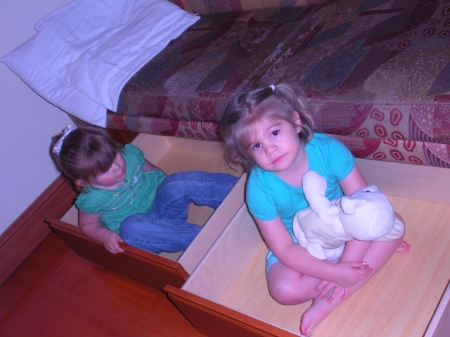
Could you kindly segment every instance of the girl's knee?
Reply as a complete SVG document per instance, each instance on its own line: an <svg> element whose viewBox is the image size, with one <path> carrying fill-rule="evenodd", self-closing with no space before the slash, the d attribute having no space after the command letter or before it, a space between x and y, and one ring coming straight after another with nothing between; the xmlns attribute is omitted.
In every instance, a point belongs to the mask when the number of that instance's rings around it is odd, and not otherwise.
<svg viewBox="0 0 450 337"><path fill-rule="evenodd" d="M269 292L274 300L283 305L293 305L309 301L314 298L317 294L314 289L316 287L318 280L313 278L307 277L292 270L277 262L272 265L268 272L267 277Z"/></svg>
<svg viewBox="0 0 450 337"><path fill-rule="evenodd" d="M269 289L269 292L272 298L277 302L283 305L295 305L306 302L312 299L311 297L301 296L301 295L298 291L293 293L292 289L282 288L276 288L274 289Z"/></svg>
<svg viewBox="0 0 450 337"><path fill-rule="evenodd" d="M286 306L292 297L292 294L289 288L283 287L277 286L279 285L273 286L269 285L269 292L272 298L277 302Z"/></svg>
<svg viewBox="0 0 450 337"><path fill-rule="evenodd" d="M295 305L301 303L306 302L312 299L313 297L310 291L305 292L303 287L299 286L299 284L295 282L269 282L269 292L272 298L279 303L285 305Z"/></svg>

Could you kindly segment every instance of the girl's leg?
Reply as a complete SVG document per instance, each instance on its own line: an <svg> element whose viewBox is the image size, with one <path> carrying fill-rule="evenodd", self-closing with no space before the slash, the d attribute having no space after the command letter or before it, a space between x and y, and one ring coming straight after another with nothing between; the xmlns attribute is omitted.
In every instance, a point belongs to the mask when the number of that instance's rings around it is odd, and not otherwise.
<svg viewBox="0 0 450 337"><path fill-rule="evenodd" d="M372 270L372 272L364 279L350 287L350 296L365 284L384 266L396 251L403 243L403 237L398 238L398 239L386 242L382 242L372 241L365 255L364 259ZM314 299L311 307L306 310L301 319L300 331L303 336L310 336L316 326L344 301L340 295L331 302L327 302L331 292L324 297ZM403 248L407 250L405 246Z"/></svg>
<svg viewBox="0 0 450 337"><path fill-rule="evenodd" d="M213 173L198 171L191 171L189 172L182 172L170 175L165 180L158 190L153 211L161 218L178 219L186 220L188 215L188 210L189 204L193 203L199 206L208 206L216 209L234 185L238 179L232 175L219 173Z"/></svg>
<svg viewBox="0 0 450 337"><path fill-rule="evenodd" d="M268 284L269 292L274 300L285 305L294 305L308 301L317 296L317 291L314 290L320 281L320 280L309 276L303 275L287 267L280 262L275 262L270 268L268 274Z"/></svg>
<svg viewBox="0 0 450 337"><path fill-rule="evenodd" d="M303 275L287 267L279 261L272 251L269 251L266 258L266 274L269 291L273 299L282 304L287 305L294 305L308 301L315 297L318 293L314 290L320 281L321 280L305 275ZM298 242L294 235L292 237L294 243L298 244ZM331 263L336 263L336 261L328 261Z"/></svg>
<svg viewBox="0 0 450 337"><path fill-rule="evenodd" d="M187 222L189 204L193 203L200 206L209 206L216 209L239 178L227 174L194 171L174 174L168 176L158 190L155 200L154 208L150 214L134 214L123 221L120 227L120 234L125 243L154 253L182 251L186 249L201 229L200 226Z"/></svg>
<svg viewBox="0 0 450 337"><path fill-rule="evenodd" d="M120 226L120 235L126 244L157 254L163 251L168 252L176 252L185 250L200 231L201 227L183 220L177 219L164 219L160 218L153 213L148 214L135 214L125 219Z"/></svg>

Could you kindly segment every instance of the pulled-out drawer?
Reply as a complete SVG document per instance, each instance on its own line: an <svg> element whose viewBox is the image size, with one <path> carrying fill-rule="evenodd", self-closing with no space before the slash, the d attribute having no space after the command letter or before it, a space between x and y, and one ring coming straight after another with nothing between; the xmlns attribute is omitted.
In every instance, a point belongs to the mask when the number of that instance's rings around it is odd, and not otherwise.
<svg viewBox="0 0 450 337"><path fill-rule="evenodd" d="M63 241L75 252L82 257L107 268L141 282L157 289L161 289L166 283L180 288L189 276L244 202L244 195L245 175L241 176L241 172L232 169L224 162L222 143L179 138L141 134L134 139L132 143L141 148L148 160L161 168L168 174L181 171L200 170L212 172L222 172L241 177L229 194L215 211L207 206L198 207L191 204L188 221L204 226L191 245L183 252L157 255L123 244L125 252L115 255L107 252L101 243L91 240L84 236L77 225L78 221L78 212L74 205L62 219L47 218L46 220Z"/></svg>
<svg viewBox="0 0 450 337"><path fill-rule="evenodd" d="M313 336L317 337L404 336L413 337L417 336L438 337L449 336L449 314L447 302L449 296L443 296L450 276L450 206L448 194L450 179L450 170L431 168L427 170L403 164L394 165L376 162L359 161L360 167L370 183L375 184L383 191L387 191L396 211L403 216L407 225L405 240L412 245L409 254L395 254L385 267L362 288L330 314L315 330ZM265 277L265 257L268 249L246 207L242 207L182 287L176 288L169 285L163 288L172 301L199 331L208 336L298 336L301 316L312 303L290 306L277 304L269 295ZM440 203L418 199L441 200Z"/></svg>

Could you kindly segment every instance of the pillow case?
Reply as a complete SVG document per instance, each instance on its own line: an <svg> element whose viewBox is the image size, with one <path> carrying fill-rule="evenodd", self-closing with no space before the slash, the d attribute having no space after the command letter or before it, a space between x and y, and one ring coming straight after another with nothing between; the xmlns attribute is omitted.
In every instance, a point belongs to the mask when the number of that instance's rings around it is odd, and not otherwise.
<svg viewBox="0 0 450 337"><path fill-rule="evenodd" d="M120 90L133 74L196 21L200 17L186 12L167 0L76 0L64 7L47 15L34 25L38 33L18 47L0 59L29 86L46 100L67 112L89 123L104 127L106 123L106 109L116 111Z"/></svg>

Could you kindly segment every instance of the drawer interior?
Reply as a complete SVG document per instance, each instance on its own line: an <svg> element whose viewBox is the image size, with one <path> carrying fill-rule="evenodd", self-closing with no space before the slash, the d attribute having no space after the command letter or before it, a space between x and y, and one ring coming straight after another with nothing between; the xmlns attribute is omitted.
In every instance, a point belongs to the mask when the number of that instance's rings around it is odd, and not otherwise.
<svg viewBox="0 0 450 337"><path fill-rule="evenodd" d="M412 245L409 254L395 254L385 267L361 289L341 305L315 329L314 336L393 336L423 336L446 288L450 275L450 205L414 199L398 196L388 195L395 209L404 217L406 224L406 241ZM185 293L191 294L244 314L252 319L266 323L279 328L281 333L298 335L299 324L302 313L310 306L311 302L293 306L284 306L275 302L269 295L265 278L265 257L268 250L252 218L243 206L181 289ZM201 324L197 328L202 332Z"/></svg>

